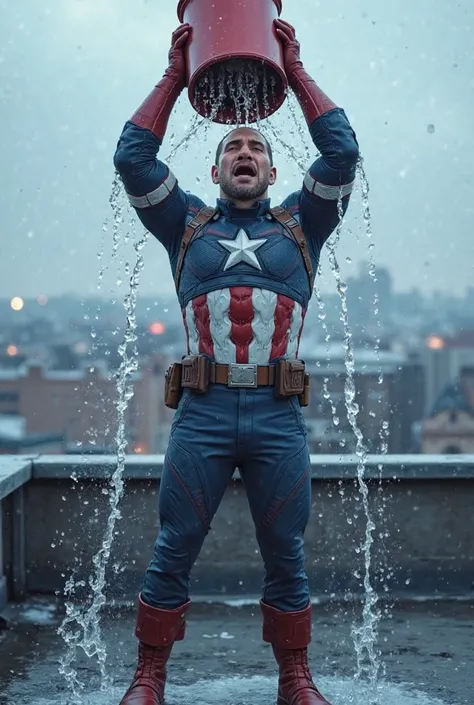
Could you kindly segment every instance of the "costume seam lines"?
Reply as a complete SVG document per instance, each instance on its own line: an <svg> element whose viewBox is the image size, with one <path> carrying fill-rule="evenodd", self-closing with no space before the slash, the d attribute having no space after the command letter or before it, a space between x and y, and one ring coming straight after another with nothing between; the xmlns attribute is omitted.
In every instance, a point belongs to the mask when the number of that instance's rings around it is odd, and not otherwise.
<svg viewBox="0 0 474 705"><path fill-rule="evenodd" d="M307 479L311 468L307 468L305 473L300 479L291 493L284 499L280 501L272 507L272 501L269 508L263 517L261 523L261 527L265 529L269 528L278 519L285 507L298 492L303 484Z"/></svg>
<svg viewBox="0 0 474 705"><path fill-rule="evenodd" d="M178 471L169 458L168 457L167 461L171 471L185 492L193 506L201 522L206 529L208 528L208 521L207 508L203 513L199 504L197 503L190 490L184 481L180 476ZM202 487L200 489L200 496L202 497L203 494Z"/></svg>

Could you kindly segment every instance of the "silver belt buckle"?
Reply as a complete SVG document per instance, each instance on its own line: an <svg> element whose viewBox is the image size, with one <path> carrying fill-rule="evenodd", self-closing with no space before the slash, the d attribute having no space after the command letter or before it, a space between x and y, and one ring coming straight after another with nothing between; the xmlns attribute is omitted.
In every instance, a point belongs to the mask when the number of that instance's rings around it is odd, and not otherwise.
<svg viewBox="0 0 474 705"><path fill-rule="evenodd" d="M228 377L228 387L233 388L257 388L257 364L229 364Z"/></svg>

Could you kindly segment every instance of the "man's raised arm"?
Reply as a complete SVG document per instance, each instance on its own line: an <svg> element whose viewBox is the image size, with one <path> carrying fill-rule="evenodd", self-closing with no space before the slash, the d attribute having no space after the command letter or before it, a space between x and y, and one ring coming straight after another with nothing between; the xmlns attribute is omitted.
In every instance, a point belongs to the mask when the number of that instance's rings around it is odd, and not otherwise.
<svg viewBox="0 0 474 705"><path fill-rule="evenodd" d="M275 20L276 31L283 45L285 68L290 85L302 109L314 143L321 155L312 165L305 176L303 187L299 196L299 205L301 224L308 238L321 247L338 224L341 196L343 213L347 208L355 177L356 167L359 156L359 149L355 134L343 110L335 105L317 85L304 68L300 58L300 46L296 38L294 27L281 20Z"/></svg>
<svg viewBox="0 0 474 705"><path fill-rule="evenodd" d="M144 226L161 241L170 252L176 248L184 231L189 198L179 187L176 178L166 165L156 158L164 137L172 110L179 96L186 84L186 71L184 49L190 35L191 27L185 24L180 26L172 35L172 44L169 54L169 64L162 79L132 117L126 124L120 138L114 158L114 164L121 177L130 200ZM198 208L205 204L200 202L195 204Z"/></svg>

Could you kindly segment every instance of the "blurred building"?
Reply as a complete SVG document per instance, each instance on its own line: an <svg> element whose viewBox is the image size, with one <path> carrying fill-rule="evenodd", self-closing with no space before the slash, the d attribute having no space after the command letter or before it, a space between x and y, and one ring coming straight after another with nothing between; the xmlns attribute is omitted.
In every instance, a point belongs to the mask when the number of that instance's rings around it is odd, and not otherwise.
<svg viewBox="0 0 474 705"><path fill-rule="evenodd" d="M437 399L446 387L459 377L463 368L474 367L474 330L465 330L454 336L446 337L435 335L430 336L426 342L426 347L424 353L424 358L426 370L426 395L424 415L430 413Z"/></svg>
<svg viewBox="0 0 474 705"><path fill-rule="evenodd" d="M77 451L86 452L114 452L117 429L117 373L110 374L104 364L86 368L67 370L50 369L38 364L23 364L16 368L0 370L0 416L9 418L10 428L13 432L12 417L17 419L17 429L13 434L19 435L19 425L22 425L22 435L26 438L42 437L62 438L61 447L57 446L53 452ZM170 413L163 404L164 360L144 361L139 372L133 373L131 380L135 394L129 399L125 417L129 453L154 453L163 451L170 424Z"/></svg>
<svg viewBox="0 0 474 705"><path fill-rule="evenodd" d="M62 434L52 433L27 433L26 419L12 414L0 414L0 454L10 454L14 455L35 453L52 454L65 452L65 440Z"/></svg>
<svg viewBox="0 0 474 705"><path fill-rule="evenodd" d="M394 302L393 281L389 270L383 267L378 267L371 272L371 265L363 261L360 266L358 276L347 278L347 303L352 326L359 335L361 331L378 330L383 330L390 324L394 311Z"/></svg>
<svg viewBox="0 0 474 705"><path fill-rule="evenodd" d="M456 382L447 385L436 400L429 415L423 422L421 426L421 452L431 454L456 454L461 453L474 454L474 366L463 368Z"/></svg>
<svg viewBox="0 0 474 705"><path fill-rule="evenodd" d="M354 371L348 378L347 351L342 343L332 343L328 346L314 347L310 355L304 355L312 386L310 404L304 409L308 430L308 442L312 453L351 453L355 451L356 437L350 420L352 412L356 410L356 415L352 417L362 432L365 446L371 453L377 453L385 446L390 453L405 453L413 451L412 424L423 416L424 394L424 377L422 363L416 358L409 358L405 354L384 350L375 351L367 348L354 349ZM357 406L353 408L351 403L352 385L355 393L354 402Z"/></svg>

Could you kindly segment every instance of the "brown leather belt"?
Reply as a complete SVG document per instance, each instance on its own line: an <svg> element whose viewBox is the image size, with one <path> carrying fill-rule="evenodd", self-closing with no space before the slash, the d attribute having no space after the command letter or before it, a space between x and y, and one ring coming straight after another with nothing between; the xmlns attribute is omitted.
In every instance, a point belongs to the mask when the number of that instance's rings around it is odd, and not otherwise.
<svg viewBox="0 0 474 705"><path fill-rule="evenodd" d="M261 366L250 364L224 364L211 362L209 369L209 383L223 384L236 387L241 386L257 387L264 386L274 386L276 378L276 370L275 366Z"/></svg>
<svg viewBox="0 0 474 705"><path fill-rule="evenodd" d="M262 366L255 364L244 364L240 363L224 364L211 361L201 355L192 355L183 358L180 364L182 369L181 376L181 386L202 392L206 391L209 384L222 384L232 388L256 388L260 386L276 386L280 395L300 394L304 391L305 383L305 363L298 360L281 360L272 365Z"/></svg>
<svg viewBox="0 0 474 705"><path fill-rule="evenodd" d="M263 386L274 386L276 397L299 396L300 406L307 406L309 399L310 380L308 375L305 371L305 363L300 360L280 360L273 364L264 366L238 363L228 364L217 363L210 360L203 355L189 355L182 358L181 362L172 364L165 376L165 403L168 408L178 409L182 388L191 389L203 394L211 384L225 385L230 388L239 389L251 389Z"/></svg>

